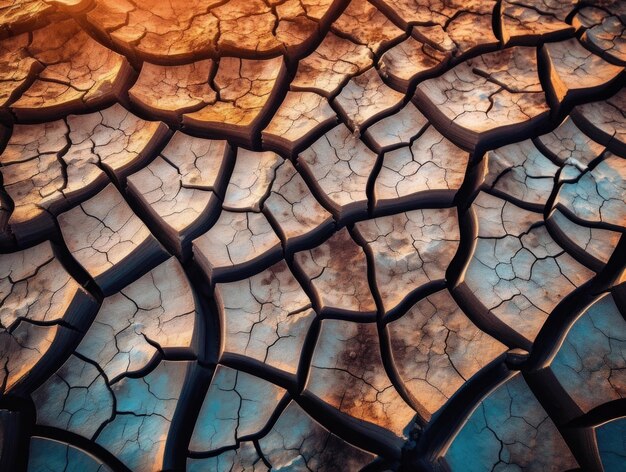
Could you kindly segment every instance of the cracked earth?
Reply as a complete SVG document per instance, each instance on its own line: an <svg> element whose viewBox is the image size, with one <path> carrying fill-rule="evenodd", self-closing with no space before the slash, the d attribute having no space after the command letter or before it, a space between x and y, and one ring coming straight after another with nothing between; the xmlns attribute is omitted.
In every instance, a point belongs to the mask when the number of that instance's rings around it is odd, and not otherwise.
<svg viewBox="0 0 626 472"><path fill-rule="evenodd" d="M626 2L619 0L7 0L0 3L0 472L245 471L369 472L626 471Z"/></svg>

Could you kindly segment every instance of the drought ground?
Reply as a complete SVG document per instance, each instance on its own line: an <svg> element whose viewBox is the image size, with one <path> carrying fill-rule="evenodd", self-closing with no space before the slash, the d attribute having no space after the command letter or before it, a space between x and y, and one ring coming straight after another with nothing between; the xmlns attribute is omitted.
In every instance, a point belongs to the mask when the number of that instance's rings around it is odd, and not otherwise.
<svg viewBox="0 0 626 472"><path fill-rule="evenodd" d="M0 3L0 428L0 470L5 471L410 471L626 471L626 87L626 2L618 0L279 0L11 0Z"/></svg>

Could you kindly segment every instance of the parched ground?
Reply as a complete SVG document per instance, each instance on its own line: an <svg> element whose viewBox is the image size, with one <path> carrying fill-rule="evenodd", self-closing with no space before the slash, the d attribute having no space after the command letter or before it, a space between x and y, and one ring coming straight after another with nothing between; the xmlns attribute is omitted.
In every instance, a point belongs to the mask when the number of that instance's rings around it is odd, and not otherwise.
<svg viewBox="0 0 626 472"><path fill-rule="evenodd" d="M6 0L0 6L0 472L218 471L349 472L626 471L626 1L608 0Z"/></svg>

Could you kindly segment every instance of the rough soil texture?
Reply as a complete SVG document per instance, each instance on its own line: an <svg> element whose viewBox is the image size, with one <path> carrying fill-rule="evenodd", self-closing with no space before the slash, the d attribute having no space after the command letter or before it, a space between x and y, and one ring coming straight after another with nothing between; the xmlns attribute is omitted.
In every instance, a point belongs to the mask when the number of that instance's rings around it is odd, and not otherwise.
<svg viewBox="0 0 626 472"><path fill-rule="evenodd" d="M377 472L624 471L626 448L626 1L612 0L12 0L0 2L0 472L216 471Z"/></svg>

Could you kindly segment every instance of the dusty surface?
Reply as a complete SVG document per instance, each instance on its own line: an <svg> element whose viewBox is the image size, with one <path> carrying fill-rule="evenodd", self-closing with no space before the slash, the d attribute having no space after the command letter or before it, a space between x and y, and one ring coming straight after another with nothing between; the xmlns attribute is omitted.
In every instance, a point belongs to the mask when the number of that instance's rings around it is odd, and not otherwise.
<svg viewBox="0 0 626 472"><path fill-rule="evenodd" d="M12 0L0 3L0 471L357 471L622 471L626 433L626 235L626 9L620 0L280 0Z"/></svg>

